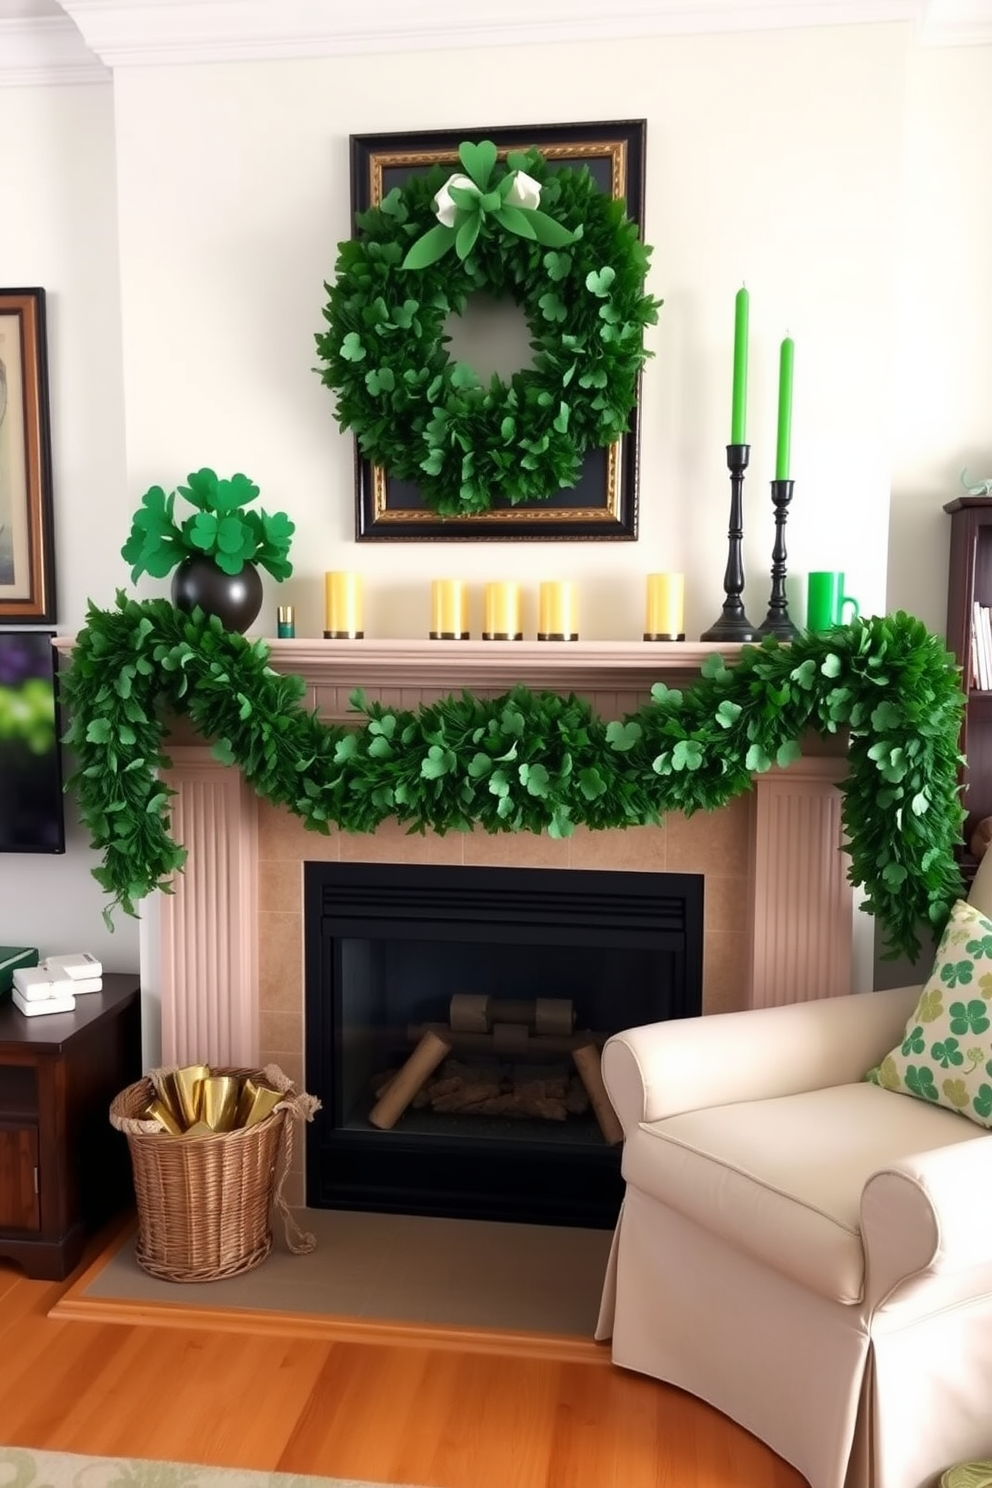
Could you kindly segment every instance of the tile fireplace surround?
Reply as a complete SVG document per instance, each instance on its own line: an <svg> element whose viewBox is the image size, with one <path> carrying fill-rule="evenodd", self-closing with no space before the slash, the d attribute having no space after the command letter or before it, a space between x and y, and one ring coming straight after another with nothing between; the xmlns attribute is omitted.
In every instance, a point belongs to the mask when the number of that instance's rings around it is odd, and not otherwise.
<svg viewBox="0 0 992 1488"><path fill-rule="evenodd" d="M249 1067L276 1061L292 1078L303 1081L303 957L302 869L305 859L703 873L705 877L703 1013L840 995L851 991L853 899L840 842L840 796L834 785L844 774L843 740L807 740L810 752L786 770L757 776L754 790L715 812L668 816L661 826L592 832L581 828L565 842L527 834L410 835L391 821L371 835L315 834L284 809L259 801L235 768L219 765L181 720L168 744L174 835L189 851L173 896L159 895L160 965L147 971L161 993L163 1063L209 1062ZM704 656L718 650L731 663L738 647L709 644L272 640L273 668L305 677L308 704L330 723L349 719L349 695L360 686L368 698L409 708L465 688L481 695L499 695L517 683L587 696L601 717L620 718L648 698L655 680L682 686L697 677Z"/></svg>

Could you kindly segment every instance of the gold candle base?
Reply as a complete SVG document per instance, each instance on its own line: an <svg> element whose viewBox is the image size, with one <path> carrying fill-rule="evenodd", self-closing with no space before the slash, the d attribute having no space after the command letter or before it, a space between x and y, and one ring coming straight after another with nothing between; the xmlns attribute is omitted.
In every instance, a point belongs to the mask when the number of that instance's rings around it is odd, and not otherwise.
<svg viewBox="0 0 992 1488"><path fill-rule="evenodd" d="M686 638L685 633L654 633L644 632L643 637L644 641L659 642L684 642Z"/></svg>
<svg viewBox="0 0 992 1488"><path fill-rule="evenodd" d="M466 641L471 639L471 635L469 631L460 632L446 631L431 631L429 634L429 640L453 641Z"/></svg>
<svg viewBox="0 0 992 1488"><path fill-rule="evenodd" d="M539 632L537 636L538 641L576 642L580 639L578 633L551 632L545 633Z"/></svg>
<svg viewBox="0 0 992 1488"><path fill-rule="evenodd" d="M485 641L523 641L523 632L517 632L513 633L507 632L482 632L482 639Z"/></svg>
<svg viewBox="0 0 992 1488"><path fill-rule="evenodd" d="M364 638L364 630L323 630L323 638L335 640L356 640Z"/></svg>

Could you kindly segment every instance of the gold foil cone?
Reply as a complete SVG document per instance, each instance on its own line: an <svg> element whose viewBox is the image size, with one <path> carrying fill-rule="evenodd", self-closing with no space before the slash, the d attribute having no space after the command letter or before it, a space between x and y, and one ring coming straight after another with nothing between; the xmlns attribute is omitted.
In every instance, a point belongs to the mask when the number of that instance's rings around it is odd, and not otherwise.
<svg viewBox="0 0 992 1488"><path fill-rule="evenodd" d="M164 1076L162 1080L162 1098L179 1120L184 1128L189 1128L200 1116L198 1085L210 1074L209 1068L205 1065L200 1064L180 1068Z"/></svg>
<svg viewBox="0 0 992 1488"><path fill-rule="evenodd" d="M183 1135L183 1127L170 1108L161 1100L155 1099L149 1103L142 1115L142 1119L158 1120L169 1134L175 1136Z"/></svg>
<svg viewBox="0 0 992 1488"><path fill-rule="evenodd" d="M203 1121L198 1119L183 1135L187 1137L198 1137L210 1135L215 1135L214 1130Z"/></svg>
<svg viewBox="0 0 992 1488"><path fill-rule="evenodd" d="M244 1081L241 1097L237 1112L237 1127L250 1127L265 1119L271 1113L282 1098L281 1093L264 1086L259 1086L248 1076Z"/></svg>
<svg viewBox="0 0 992 1488"><path fill-rule="evenodd" d="M237 1119L240 1088L240 1079L231 1075L208 1075L199 1082L199 1118L211 1131L224 1132L234 1129Z"/></svg>

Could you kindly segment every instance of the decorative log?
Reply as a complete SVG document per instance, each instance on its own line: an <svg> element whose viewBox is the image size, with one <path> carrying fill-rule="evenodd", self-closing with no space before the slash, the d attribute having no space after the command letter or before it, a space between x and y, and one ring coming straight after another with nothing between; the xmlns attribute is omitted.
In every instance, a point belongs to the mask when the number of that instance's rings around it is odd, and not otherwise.
<svg viewBox="0 0 992 1488"><path fill-rule="evenodd" d="M491 1020L489 1010L490 1000L488 996L469 994L454 994L449 1001L449 1018L451 1029L463 1032L488 1033L491 1028Z"/></svg>
<svg viewBox="0 0 992 1488"><path fill-rule="evenodd" d="M371 1124L382 1130L388 1130L393 1127L429 1076L451 1050L451 1044L445 1036L444 1025L425 1029L414 1050L374 1106L368 1118Z"/></svg>
<svg viewBox="0 0 992 1488"><path fill-rule="evenodd" d="M601 1073L601 1055L599 1047L592 1041L587 1041L579 1047L572 1048L572 1058L587 1093L604 1138L611 1146L623 1142L623 1129L609 1099Z"/></svg>
<svg viewBox="0 0 992 1488"><path fill-rule="evenodd" d="M569 1035L575 1028L575 1013L573 1000L563 998L505 999L473 994L454 994L449 1001L449 1022L452 1030L469 1033L490 1033L499 1025L523 1025L535 1033Z"/></svg>
<svg viewBox="0 0 992 1488"><path fill-rule="evenodd" d="M470 1033L453 1030L449 1025L440 1023L408 1024L407 1035L411 1042L419 1042L427 1032L432 1032L447 1041L452 1048L478 1054L488 1052L492 1057L501 1052L495 1041L495 1028L493 1033ZM594 1032L585 1031L568 1035L539 1035L529 1036L526 1043L526 1055L539 1058L546 1054L571 1054L574 1049L590 1045L601 1047L608 1035Z"/></svg>
<svg viewBox="0 0 992 1488"><path fill-rule="evenodd" d="M553 998L537 998L535 1004L534 1032L540 1035L569 1035L575 1030L575 1013L574 1004L571 999Z"/></svg>

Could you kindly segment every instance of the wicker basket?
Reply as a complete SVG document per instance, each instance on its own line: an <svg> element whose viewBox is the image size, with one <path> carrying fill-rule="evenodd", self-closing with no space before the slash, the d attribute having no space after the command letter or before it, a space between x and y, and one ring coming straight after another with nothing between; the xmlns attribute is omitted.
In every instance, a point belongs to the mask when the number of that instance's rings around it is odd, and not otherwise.
<svg viewBox="0 0 992 1488"><path fill-rule="evenodd" d="M255 1082L283 1092L284 1100L273 1113L252 1127L200 1137L174 1137L141 1117L158 1092L153 1073L123 1090L110 1105L110 1123L126 1135L130 1151L138 1213L137 1262L149 1274L167 1281L192 1282L222 1279L252 1270L263 1262L272 1248L271 1209L275 1197L287 1223L287 1240L292 1251L312 1250L314 1237L297 1235L303 1243L295 1244L288 1233L293 1223L281 1198L282 1178L277 1182L276 1170L284 1132L292 1132L292 1118L310 1118L318 1103L298 1094L282 1073L271 1066L263 1070L212 1067L213 1073L252 1077ZM282 1176L288 1167L291 1137L287 1136Z"/></svg>

